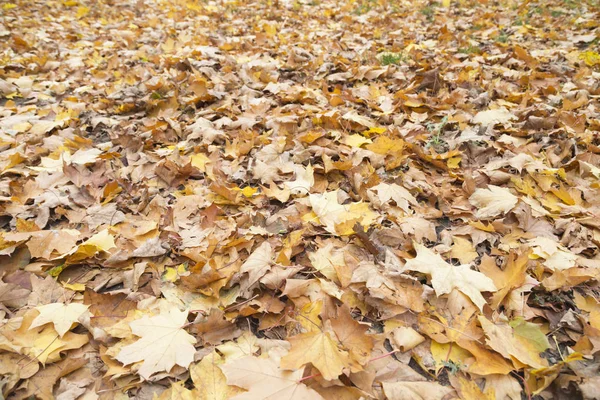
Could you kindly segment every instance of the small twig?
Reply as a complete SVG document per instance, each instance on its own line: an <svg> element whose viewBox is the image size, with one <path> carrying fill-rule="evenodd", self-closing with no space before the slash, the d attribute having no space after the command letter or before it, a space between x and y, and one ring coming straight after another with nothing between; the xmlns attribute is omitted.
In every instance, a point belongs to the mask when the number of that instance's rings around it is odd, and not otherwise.
<svg viewBox="0 0 600 400"><path fill-rule="evenodd" d="M395 350L394 350L376 357L369 360L368 363L381 359L394 354L400 351L401 350L397 349Z"/></svg>
<svg viewBox="0 0 600 400"><path fill-rule="evenodd" d="M297 381L297 383L299 383L306 380L311 379L316 377L321 376L321 373L318 373L304 377Z"/></svg>
<svg viewBox="0 0 600 400"><path fill-rule="evenodd" d="M223 311L226 312L230 310L231 309L236 308L249 302L260 296L258 294L242 302L226 307Z"/></svg>
<svg viewBox="0 0 600 400"><path fill-rule="evenodd" d="M530 391L527 383L526 380L517 373L515 371L511 371L511 375L512 374L519 378L523 383L525 391L527 395L528 400L531 400L531 393Z"/></svg>

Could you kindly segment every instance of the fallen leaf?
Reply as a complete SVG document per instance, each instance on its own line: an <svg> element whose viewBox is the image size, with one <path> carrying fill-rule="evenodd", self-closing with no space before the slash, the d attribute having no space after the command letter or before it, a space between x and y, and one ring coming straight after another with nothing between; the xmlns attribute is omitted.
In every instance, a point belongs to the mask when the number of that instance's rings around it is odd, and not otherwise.
<svg viewBox="0 0 600 400"><path fill-rule="evenodd" d="M33 320L29 329L32 329L49 323L53 324L60 337L64 336L78 320L82 315L87 310L89 306L75 303L66 304L60 303L53 303L36 307L40 314Z"/></svg>
<svg viewBox="0 0 600 400"><path fill-rule="evenodd" d="M319 330L297 335L289 339L292 347L289 353L281 359L281 367L284 369L298 369L310 363L315 366L326 380L331 380L337 378L347 366L351 364L348 352L341 349L328 332L327 333Z"/></svg>
<svg viewBox="0 0 600 400"><path fill-rule="evenodd" d="M176 309L170 309L169 311L152 317L145 316L129 323L133 334L140 337L135 343L123 347L115 359L126 365L142 361L142 364L138 371L139 375L145 379L149 379L152 374L163 371L169 372L173 366L177 365L186 368L192 363L195 350L194 346L196 339L185 331L184 326L187 322L188 311L180 311Z"/></svg>
<svg viewBox="0 0 600 400"><path fill-rule="evenodd" d="M387 399L392 400L442 400L448 395L454 392L454 389L442 386L440 384L433 382L383 382L382 387Z"/></svg>
<svg viewBox="0 0 600 400"><path fill-rule="evenodd" d="M220 367L225 366L225 360L215 350L204 357L199 363L195 364L190 367L190 375L193 382L198 391L195 398L203 400L227 400L244 391L234 386L228 386L226 377L223 373Z"/></svg>
<svg viewBox="0 0 600 400"><path fill-rule="evenodd" d="M472 121L474 123L483 125L498 124L503 124L511 121L517 119L515 115L511 113L505 108L499 108L490 110L482 111L476 114Z"/></svg>
<svg viewBox="0 0 600 400"><path fill-rule="evenodd" d="M509 211L514 208L518 201L518 198L511 193L509 189L492 185L488 185L487 189L476 189L469 199L469 202L476 208L475 215L478 219L486 219L496 217Z"/></svg>
<svg viewBox="0 0 600 400"><path fill-rule="evenodd" d="M495 292L497 289L492 280L481 273L471 269L469 265L463 265L455 266L448 263L438 254L434 252L422 245L413 243L418 255L415 258L407 260L404 269L410 271L417 271L431 276L431 283L437 295L450 294L452 290L456 289L467 295L481 311L486 302L481 293L482 291Z"/></svg>
<svg viewBox="0 0 600 400"><path fill-rule="evenodd" d="M275 398L285 400L322 400L323 398L316 392L300 382L303 374L304 368L293 371L283 371L272 359L262 359L250 356L226 364L221 367L229 385L234 385L249 391L232 397L232 400L254 400L271 399Z"/></svg>
<svg viewBox="0 0 600 400"><path fill-rule="evenodd" d="M543 368L547 366L547 361L540 357L539 346L529 338L521 336L515 334L514 330L507 324L494 324L483 316L477 317L487 337L486 342L490 347L508 359L515 361L519 364L536 368Z"/></svg>

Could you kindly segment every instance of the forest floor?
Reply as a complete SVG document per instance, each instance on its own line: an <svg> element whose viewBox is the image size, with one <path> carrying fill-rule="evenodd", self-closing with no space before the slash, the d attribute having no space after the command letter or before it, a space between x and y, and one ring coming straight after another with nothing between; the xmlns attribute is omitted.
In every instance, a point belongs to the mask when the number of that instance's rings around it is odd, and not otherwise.
<svg viewBox="0 0 600 400"><path fill-rule="evenodd" d="M5 399L78 399L393 399L597 399L600 392L600 7L599 1L484 1L301 0L217 1L176 0L0 0L0 389Z"/></svg>

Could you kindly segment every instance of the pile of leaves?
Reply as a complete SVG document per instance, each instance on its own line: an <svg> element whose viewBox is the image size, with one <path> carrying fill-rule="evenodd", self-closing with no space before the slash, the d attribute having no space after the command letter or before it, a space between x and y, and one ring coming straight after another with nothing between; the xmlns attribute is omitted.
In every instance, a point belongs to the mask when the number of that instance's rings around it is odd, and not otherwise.
<svg viewBox="0 0 600 400"><path fill-rule="evenodd" d="M5 398L74 399L512 399L598 398L600 391L600 104L599 5L597 1L542 1L242 0L1 0L0 7L0 388Z"/></svg>

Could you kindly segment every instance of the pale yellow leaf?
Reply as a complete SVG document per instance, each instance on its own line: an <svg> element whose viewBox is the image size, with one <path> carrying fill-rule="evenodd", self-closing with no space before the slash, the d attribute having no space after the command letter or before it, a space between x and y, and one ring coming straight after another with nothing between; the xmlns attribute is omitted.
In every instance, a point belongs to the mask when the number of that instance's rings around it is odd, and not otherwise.
<svg viewBox="0 0 600 400"><path fill-rule="evenodd" d="M233 386L228 386L225 376L220 368L225 362L223 358L215 350L207 355L198 363L190 367L190 375L198 392L197 399L204 400L226 400L243 391Z"/></svg>
<svg viewBox="0 0 600 400"><path fill-rule="evenodd" d="M350 365L351 361L347 352L340 349L328 332L318 331L314 331L294 336L288 340L292 345L290 352L281 359L281 367L285 369L297 369L309 363L316 367L322 375L324 379L331 380L335 379L341 374L343 369Z"/></svg>
<svg viewBox="0 0 600 400"><path fill-rule="evenodd" d="M232 397L232 400L273 400L277 399L286 400L324 400L319 394L302 383L299 382L303 374L304 368L293 371L284 371L271 359L261 359L252 356L248 356L223 365L221 368L227 379L227 384L237 386L249 391Z"/></svg>
<svg viewBox="0 0 600 400"><path fill-rule="evenodd" d="M446 387L434 382L383 382L383 391L385 394L387 400L441 400L455 391L450 387Z"/></svg>
<svg viewBox="0 0 600 400"><path fill-rule="evenodd" d="M75 303L68 304L58 303L53 303L36 307L40 314L33 320L29 329L32 329L52 322L56 331L61 337L71 329L72 325L76 323L89 306Z"/></svg>
<svg viewBox="0 0 600 400"><path fill-rule="evenodd" d="M511 193L509 189L492 185L488 185L488 188L484 189L479 188L473 193L469 199L469 201L476 209L474 215L480 219L484 219L496 217L509 211L518 203L518 198Z"/></svg>
<svg viewBox="0 0 600 400"><path fill-rule="evenodd" d="M120 362L126 365L141 361L143 362L138 372L141 377L148 379L153 373L164 371L168 373L175 364L187 368L194 358L196 339L185 331L183 327L187 324L188 311L183 311L173 308L167 312L151 317L145 316L129 323L133 334L141 338L137 341L122 348L116 358Z"/></svg>
<svg viewBox="0 0 600 400"><path fill-rule="evenodd" d="M415 243L414 246L417 253L417 257L407 260L405 267L406 270L417 271L431 276L431 283L437 295L450 294L452 290L456 289L468 296L481 311L486 302L481 293L482 291L495 292L497 289L491 279L479 272L470 269L469 265L463 265L455 266L448 263L438 254L422 245Z"/></svg>

